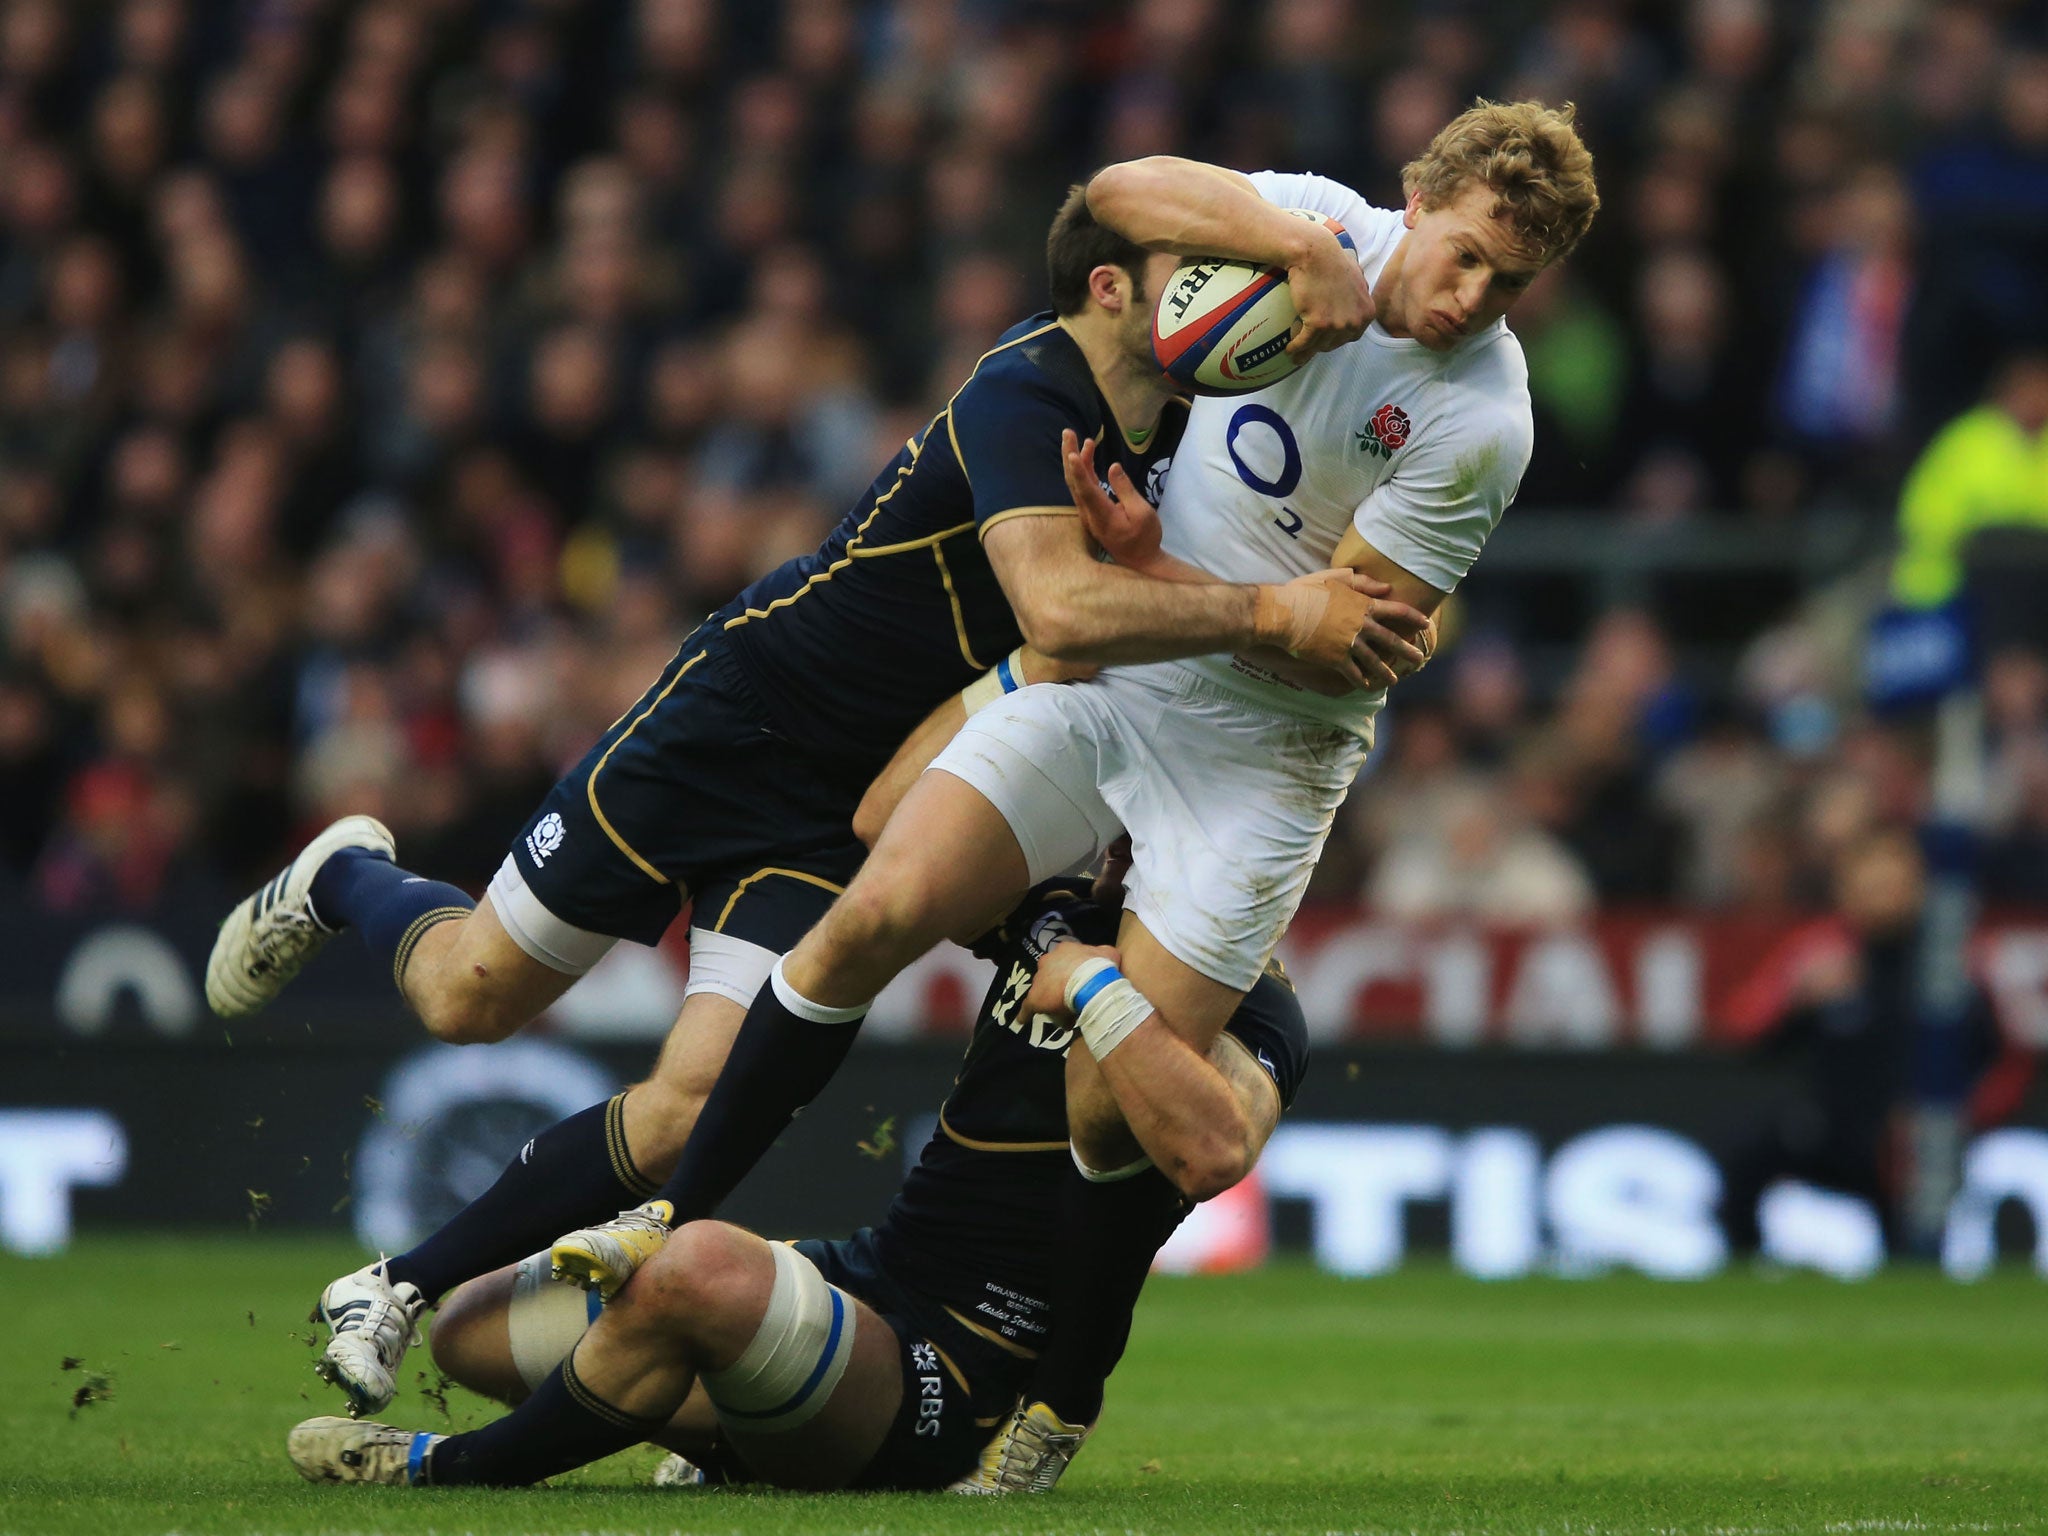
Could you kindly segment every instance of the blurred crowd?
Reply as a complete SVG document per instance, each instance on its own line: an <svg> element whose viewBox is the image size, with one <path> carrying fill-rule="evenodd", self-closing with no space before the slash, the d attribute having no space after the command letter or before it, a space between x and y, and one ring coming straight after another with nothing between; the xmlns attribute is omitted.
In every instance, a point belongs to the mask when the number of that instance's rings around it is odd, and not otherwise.
<svg viewBox="0 0 2048 1536"><path fill-rule="evenodd" d="M414 866L479 884L551 779L639 690L697 615L819 536L1005 326L1042 304L1042 232L1066 185L1101 163L1157 151L1324 171L1395 203L1401 165L1474 94L1574 99L1600 166L1607 212L1570 269L1544 277L1519 311L1539 414L1538 451L1514 517L1591 509L1623 525L1715 518L1761 526L1833 505L1887 526L1903 471L1937 426L1980 398L2002 345L2048 338L2048 27L2041 4L1946 0L1429 0L748 0L0 0L0 858L0 878L67 910L146 905L188 881L262 875L303 829L347 808L390 821ZM1567 915L1609 899L1796 906L1850 828L1913 811L1926 779L1917 741L1859 721L1824 604L1756 642L1735 677L1701 679L1641 611L1607 614L1563 676L1529 675L1512 634L1467 633L1391 722L1318 886L1404 909ZM1995 664L1993 713L2006 848L2048 849L2048 667L2023 650ZM2014 859L2014 895L2043 895L2033 855Z"/></svg>
<svg viewBox="0 0 2048 1536"><path fill-rule="evenodd" d="M1358 890L1383 913L1415 919L1466 918L1520 925L1571 923L1608 904L1667 905L1791 918L1829 906L1843 867L1874 834L1918 825L1929 808L1936 742L1925 722L1881 720L1839 702L1854 668L1851 626L1824 612L1803 615L1758 637L1718 696L1690 680L1649 613L1621 608L1602 617L1548 708L1538 707L1518 646L1502 635L1469 636L1446 651L1442 684L1389 707L1369 768L1346 804L1313 891L1338 900ZM1994 906L2048 906L2048 660L2032 645L1999 646L1986 662L1984 704L1987 729L1981 893Z"/></svg>

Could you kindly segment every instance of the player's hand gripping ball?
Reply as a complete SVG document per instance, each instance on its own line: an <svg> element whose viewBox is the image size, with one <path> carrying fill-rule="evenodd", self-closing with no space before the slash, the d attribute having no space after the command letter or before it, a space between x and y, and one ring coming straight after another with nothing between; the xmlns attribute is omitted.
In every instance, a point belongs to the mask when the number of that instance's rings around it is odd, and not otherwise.
<svg viewBox="0 0 2048 1536"><path fill-rule="evenodd" d="M1181 385L1199 394L1238 394L1264 388L1293 373L1307 358L1287 350L1301 322L1285 268L1200 257L1181 263L1161 292L1155 311L1152 338L1154 357L1163 371ZM1356 245L1339 221L1311 211L1294 209L1290 213L1325 224L1348 252Z"/></svg>

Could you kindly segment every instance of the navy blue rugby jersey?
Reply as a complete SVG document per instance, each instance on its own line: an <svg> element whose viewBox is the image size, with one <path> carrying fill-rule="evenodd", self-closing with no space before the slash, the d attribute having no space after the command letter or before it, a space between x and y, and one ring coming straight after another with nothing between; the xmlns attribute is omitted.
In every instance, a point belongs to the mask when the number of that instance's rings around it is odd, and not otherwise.
<svg viewBox="0 0 2048 1536"><path fill-rule="evenodd" d="M1064 1061L1075 1032L1024 1016L1019 1005L1044 949L1068 934L1090 944L1114 942L1120 909L1089 900L1085 884L1054 880L1039 886L977 949L999 967L936 1129L875 1235L882 1262L900 1284L946 1306L964 1321L1026 1349L1035 1348L1047 1332L1059 1193L1069 1168ZM1273 966L1246 996L1227 1028L1276 1081L1283 1105L1291 1103L1307 1065L1306 1022L1289 981Z"/></svg>
<svg viewBox="0 0 2048 1536"><path fill-rule="evenodd" d="M1063 429L1099 439L1097 466L1105 473L1113 449L1135 485L1154 489L1186 423L1185 401L1170 401L1140 448L1126 441L1078 346L1048 311L1007 330L939 414L908 442L816 552L788 562L752 585L714 615L777 730L800 746L879 766L930 710L1021 644L1020 630L980 543L987 529L1027 507L1071 507L1060 454Z"/></svg>

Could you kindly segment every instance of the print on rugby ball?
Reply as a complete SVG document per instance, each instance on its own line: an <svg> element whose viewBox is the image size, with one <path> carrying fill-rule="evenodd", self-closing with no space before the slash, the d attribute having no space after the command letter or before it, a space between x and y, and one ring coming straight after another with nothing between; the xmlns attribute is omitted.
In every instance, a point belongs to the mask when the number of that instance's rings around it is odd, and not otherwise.
<svg viewBox="0 0 2048 1536"><path fill-rule="evenodd" d="M1168 377L1199 394L1233 394L1261 389L1293 373L1301 361L1285 352L1300 321L1284 269L1213 258L1197 258L1181 263L1165 286L1155 307L1152 342L1155 358ZM1348 251L1356 247L1339 221L1308 210L1290 209L1291 214L1325 223Z"/></svg>

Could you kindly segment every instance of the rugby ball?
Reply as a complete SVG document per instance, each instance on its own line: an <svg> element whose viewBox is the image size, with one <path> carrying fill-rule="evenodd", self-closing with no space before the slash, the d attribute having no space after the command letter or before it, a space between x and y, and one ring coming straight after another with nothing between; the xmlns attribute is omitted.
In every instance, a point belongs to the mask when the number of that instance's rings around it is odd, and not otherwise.
<svg viewBox="0 0 2048 1536"><path fill-rule="evenodd" d="M1300 322L1285 270L1214 258L1195 258L1181 264L1164 287L1155 308L1152 341L1155 360L1169 377L1198 394L1233 394L1261 389L1293 373L1301 361L1285 351ZM1340 222L1309 210L1289 209L1296 216L1324 223L1348 251L1356 248Z"/></svg>

